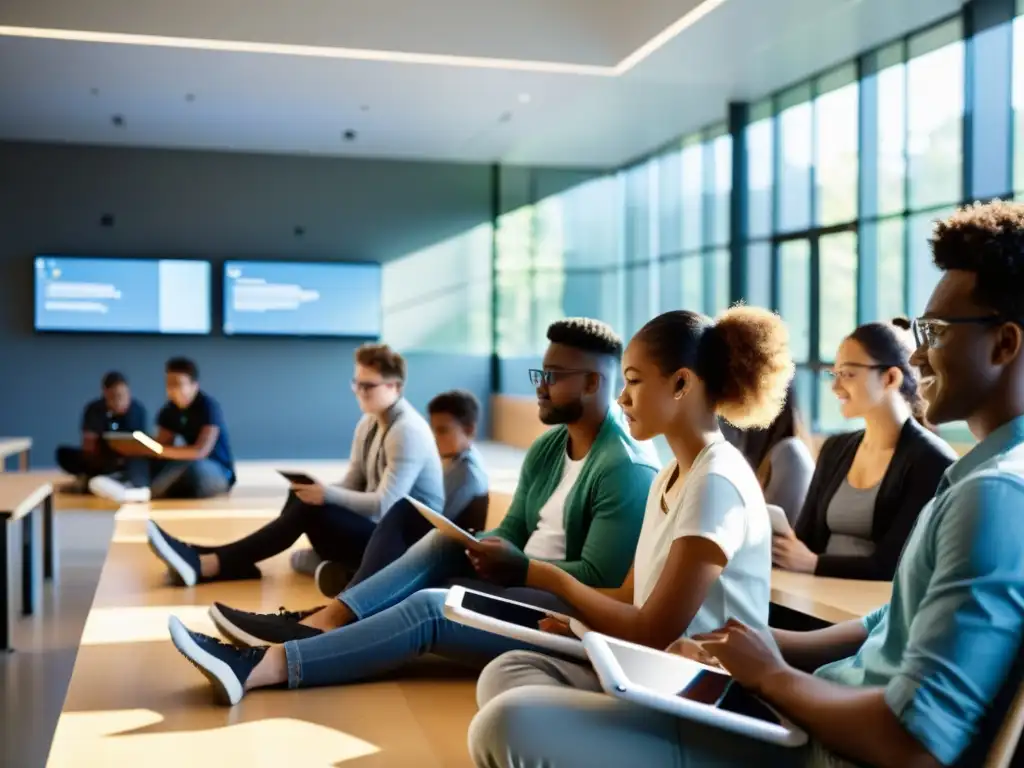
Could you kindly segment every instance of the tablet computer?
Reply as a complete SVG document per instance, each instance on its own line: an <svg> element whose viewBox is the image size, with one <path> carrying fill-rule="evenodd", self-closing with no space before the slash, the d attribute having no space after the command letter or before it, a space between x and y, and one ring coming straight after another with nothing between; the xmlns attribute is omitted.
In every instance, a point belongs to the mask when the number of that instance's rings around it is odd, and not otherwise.
<svg viewBox="0 0 1024 768"><path fill-rule="evenodd" d="M459 543L468 549L475 550L480 547L480 543L475 537L447 518L413 498L406 495L405 499L426 519L445 536Z"/></svg>
<svg viewBox="0 0 1024 768"><path fill-rule="evenodd" d="M574 633L579 633L581 625L563 614L465 588L461 586L451 586L448 592L444 609L445 616L453 621L487 632L500 635L571 657L585 660L587 656L583 643L578 637L570 637L542 631L538 628L540 620L550 617L569 623Z"/></svg>
<svg viewBox="0 0 1024 768"><path fill-rule="evenodd" d="M315 485L318 483L315 479L304 473L281 470L277 470L277 472L294 485Z"/></svg>
<svg viewBox="0 0 1024 768"><path fill-rule="evenodd" d="M604 689L610 695L644 706L752 738L787 747L799 747L807 742L807 734L766 703L737 684L727 672L682 657L613 638L591 631L584 637L583 644Z"/></svg>
<svg viewBox="0 0 1024 768"><path fill-rule="evenodd" d="M772 531L775 535L789 536L792 532L792 528L785 512L782 508L776 505L767 505L767 509L771 523Z"/></svg>
<svg viewBox="0 0 1024 768"><path fill-rule="evenodd" d="M163 453L164 446L144 432L139 431L131 432L105 432L102 436L103 440L107 442L114 451L121 455L131 457L149 457L158 456Z"/></svg>

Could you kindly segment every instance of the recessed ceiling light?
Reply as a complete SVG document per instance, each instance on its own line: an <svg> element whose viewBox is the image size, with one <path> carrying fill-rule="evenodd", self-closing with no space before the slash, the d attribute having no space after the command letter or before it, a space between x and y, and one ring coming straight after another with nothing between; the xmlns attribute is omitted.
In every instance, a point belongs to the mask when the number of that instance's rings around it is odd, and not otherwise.
<svg viewBox="0 0 1024 768"><path fill-rule="evenodd" d="M532 98L530 94L525 92L519 94L518 99L521 104L529 104Z"/></svg>

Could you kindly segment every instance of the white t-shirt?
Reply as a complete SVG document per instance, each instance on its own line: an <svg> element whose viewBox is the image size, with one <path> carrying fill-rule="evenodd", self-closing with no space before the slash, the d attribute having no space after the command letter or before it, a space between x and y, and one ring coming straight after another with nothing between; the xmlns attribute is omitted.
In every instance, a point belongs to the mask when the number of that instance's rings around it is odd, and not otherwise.
<svg viewBox="0 0 1024 768"><path fill-rule="evenodd" d="M575 461L566 456L564 462L562 478L552 494L540 510L538 524L528 540L523 552L530 558L549 560L564 560L566 551L565 544L564 509L566 500L575 484L586 458Z"/></svg>
<svg viewBox="0 0 1024 768"><path fill-rule="evenodd" d="M718 545L729 561L711 588L684 635L690 636L711 631L724 625L730 617L758 629L767 628L771 570L771 526L762 491L753 470L740 451L724 440L711 445L698 456L688 474L674 485L666 498L664 488L678 466L674 459L663 469L651 487L634 561L634 605L641 606L649 598L664 568L671 547L675 539L692 536L704 537ZM662 507L663 499L668 511Z"/></svg>

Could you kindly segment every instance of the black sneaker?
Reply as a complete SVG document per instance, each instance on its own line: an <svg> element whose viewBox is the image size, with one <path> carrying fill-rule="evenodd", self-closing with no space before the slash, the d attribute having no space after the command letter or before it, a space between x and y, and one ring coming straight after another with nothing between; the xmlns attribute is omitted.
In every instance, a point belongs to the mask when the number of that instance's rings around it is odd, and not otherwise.
<svg viewBox="0 0 1024 768"><path fill-rule="evenodd" d="M245 694L245 682L267 652L267 647L240 649L203 634L188 630L176 616L170 616L168 626L173 644L210 682L221 702L230 705L237 704Z"/></svg>
<svg viewBox="0 0 1024 768"><path fill-rule="evenodd" d="M263 614L241 611L216 602L209 608L209 615L216 626L226 637L244 646L255 647L270 644L280 644L290 641L310 638L322 634L321 630L302 625L301 620L321 609L319 608L301 612L291 612L281 609L275 614Z"/></svg>
<svg viewBox="0 0 1024 768"><path fill-rule="evenodd" d="M180 540L172 536L150 519L147 523L147 537L151 550L167 565L172 578L176 583L186 586L194 586L198 583L221 581L260 579L262 574L259 568L252 564L244 565L229 569L222 569L215 577L202 577L199 559L200 555L213 553L216 549L208 546L194 545Z"/></svg>
<svg viewBox="0 0 1024 768"><path fill-rule="evenodd" d="M147 523L147 538L150 548L156 556L166 564L172 575L176 577L186 586L195 586L201 578L200 553L196 548L182 541L175 538L161 529L154 521L150 520Z"/></svg>
<svg viewBox="0 0 1024 768"><path fill-rule="evenodd" d="M329 598L335 598L343 592L355 574L342 563L324 560L318 565L314 573L315 582L322 595Z"/></svg>

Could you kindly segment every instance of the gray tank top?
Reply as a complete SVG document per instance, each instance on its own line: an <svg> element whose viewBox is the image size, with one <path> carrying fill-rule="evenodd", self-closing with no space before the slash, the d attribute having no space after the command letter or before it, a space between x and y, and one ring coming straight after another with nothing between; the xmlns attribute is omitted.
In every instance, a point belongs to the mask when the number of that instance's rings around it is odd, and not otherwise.
<svg viewBox="0 0 1024 768"><path fill-rule="evenodd" d="M869 556L875 553L875 544L871 539L874 511L879 485L866 489L853 488L845 477L829 504L826 514L826 522L831 534L825 552L829 555L852 556Z"/></svg>

